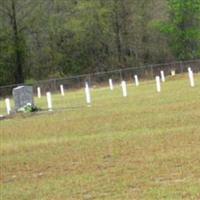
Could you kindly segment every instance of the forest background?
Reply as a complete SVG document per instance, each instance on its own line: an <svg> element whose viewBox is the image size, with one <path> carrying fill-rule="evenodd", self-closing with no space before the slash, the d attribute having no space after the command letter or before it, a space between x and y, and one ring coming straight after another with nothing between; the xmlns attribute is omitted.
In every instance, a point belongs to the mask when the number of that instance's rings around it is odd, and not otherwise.
<svg viewBox="0 0 200 200"><path fill-rule="evenodd" d="M38 80L52 78L58 78L73 75L105 71L122 68L131 67L139 67L143 65L155 63L162 63L182 60L190 60L200 58L200 0L0 0L0 85L4 85L16 83L31 82Z"/></svg>

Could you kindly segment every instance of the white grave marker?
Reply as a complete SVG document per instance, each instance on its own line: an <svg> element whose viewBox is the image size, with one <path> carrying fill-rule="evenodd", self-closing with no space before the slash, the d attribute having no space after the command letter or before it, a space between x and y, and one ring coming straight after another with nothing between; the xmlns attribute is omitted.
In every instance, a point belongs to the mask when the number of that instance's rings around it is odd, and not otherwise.
<svg viewBox="0 0 200 200"><path fill-rule="evenodd" d="M164 71L159 72L161 73L161 78L162 82L165 82L165 76Z"/></svg>
<svg viewBox="0 0 200 200"><path fill-rule="evenodd" d="M62 85L60 85L60 89L62 97L63 96L65 96L64 90L64 86Z"/></svg>
<svg viewBox="0 0 200 200"><path fill-rule="evenodd" d="M188 66L188 72L191 72L192 71L190 66L189 68Z"/></svg>
<svg viewBox="0 0 200 200"><path fill-rule="evenodd" d="M37 90L38 98L41 98L41 88L39 87L37 87Z"/></svg>
<svg viewBox="0 0 200 200"><path fill-rule="evenodd" d="M8 98L5 99L6 107L6 109L8 116L11 112L10 99Z"/></svg>
<svg viewBox="0 0 200 200"><path fill-rule="evenodd" d="M87 104L91 104L91 98L90 89L88 84L86 81L85 85L85 89L86 101Z"/></svg>
<svg viewBox="0 0 200 200"><path fill-rule="evenodd" d="M139 86L139 80L137 75L134 75L135 83L136 86Z"/></svg>
<svg viewBox="0 0 200 200"><path fill-rule="evenodd" d="M51 93L49 92L46 93L47 99L47 103L49 112L50 111L52 111L52 100Z"/></svg>
<svg viewBox="0 0 200 200"><path fill-rule="evenodd" d="M158 76L156 76L156 86L157 92L161 92L161 88L160 77Z"/></svg>
<svg viewBox="0 0 200 200"><path fill-rule="evenodd" d="M193 72L190 67L189 69L188 67L188 73L191 87L195 87L194 76Z"/></svg>
<svg viewBox="0 0 200 200"><path fill-rule="evenodd" d="M176 72L175 70L171 70L171 76L175 76Z"/></svg>
<svg viewBox="0 0 200 200"><path fill-rule="evenodd" d="M112 79L109 79L109 82L110 90L114 90L113 82Z"/></svg>
<svg viewBox="0 0 200 200"><path fill-rule="evenodd" d="M123 97L127 97L127 86L125 81L122 81L121 83L123 95Z"/></svg>

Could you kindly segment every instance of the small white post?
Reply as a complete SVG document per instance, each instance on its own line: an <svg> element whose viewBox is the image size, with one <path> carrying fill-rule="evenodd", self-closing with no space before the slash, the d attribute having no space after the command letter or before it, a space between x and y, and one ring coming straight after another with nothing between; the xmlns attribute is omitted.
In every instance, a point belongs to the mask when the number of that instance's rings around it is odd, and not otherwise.
<svg viewBox="0 0 200 200"><path fill-rule="evenodd" d="M159 72L161 73L161 78L162 82L165 82L165 76L164 71Z"/></svg>
<svg viewBox="0 0 200 200"><path fill-rule="evenodd" d="M8 116L11 112L10 99L8 98L5 99L6 107L6 109Z"/></svg>
<svg viewBox="0 0 200 200"><path fill-rule="evenodd" d="M64 90L64 86L62 85L60 85L60 89L62 97L63 96L65 96Z"/></svg>
<svg viewBox="0 0 200 200"><path fill-rule="evenodd" d="M176 73L175 70L171 70L171 76L175 76Z"/></svg>
<svg viewBox="0 0 200 200"><path fill-rule="evenodd" d="M188 73L190 73L192 71L190 66L189 68L188 66Z"/></svg>
<svg viewBox="0 0 200 200"><path fill-rule="evenodd" d="M193 70L192 72L191 68L189 68L188 71L189 78L191 87L195 87L194 77Z"/></svg>
<svg viewBox="0 0 200 200"><path fill-rule="evenodd" d="M161 92L161 88L160 77L158 76L156 76L156 86L157 92Z"/></svg>
<svg viewBox="0 0 200 200"><path fill-rule="evenodd" d="M37 90L38 98L41 98L41 88L39 87L37 87Z"/></svg>
<svg viewBox="0 0 200 200"><path fill-rule="evenodd" d="M49 112L50 111L52 111L52 102L51 93L49 92L46 93L47 99L47 103Z"/></svg>
<svg viewBox="0 0 200 200"><path fill-rule="evenodd" d="M121 83L123 95L123 97L127 97L127 86L125 81L122 81Z"/></svg>
<svg viewBox="0 0 200 200"><path fill-rule="evenodd" d="M86 101L87 104L91 104L91 98L90 89L88 84L86 81L85 85L85 89Z"/></svg>
<svg viewBox="0 0 200 200"><path fill-rule="evenodd" d="M114 90L113 82L112 79L109 79L109 82L110 90Z"/></svg>
<svg viewBox="0 0 200 200"><path fill-rule="evenodd" d="M135 83L136 86L139 86L139 80L137 75L134 75Z"/></svg>

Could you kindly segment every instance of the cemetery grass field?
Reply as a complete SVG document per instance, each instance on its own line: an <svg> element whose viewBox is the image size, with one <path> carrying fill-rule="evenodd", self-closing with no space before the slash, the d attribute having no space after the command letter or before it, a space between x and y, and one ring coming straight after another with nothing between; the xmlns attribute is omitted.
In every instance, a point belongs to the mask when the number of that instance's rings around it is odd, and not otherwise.
<svg viewBox="0 0 200 200"><path fill-rule="evenodd" d="M190 88L187 74L170 78L163 84L161 94L157 93L154 81L144 82L138 88L131 84L128 87L128 97L123 99L120 86L111 91L107 88L92 89L92 107L86 107L84 91L77 91L66 93L65 97L61 97L60 94L53 95L53 103L56 111L33 115L19 115L11 119L0 121L0 165L1 169L0 180L0 194L2 200L121 200L144 199L148 200L163 199L176 200L187 199L200 199L200 75L196 74L196 88ZM46 97L39 100L36 97L36 104L42 108L46 107ZM3 112L3 103L1 102L1 112Z"/></svg>

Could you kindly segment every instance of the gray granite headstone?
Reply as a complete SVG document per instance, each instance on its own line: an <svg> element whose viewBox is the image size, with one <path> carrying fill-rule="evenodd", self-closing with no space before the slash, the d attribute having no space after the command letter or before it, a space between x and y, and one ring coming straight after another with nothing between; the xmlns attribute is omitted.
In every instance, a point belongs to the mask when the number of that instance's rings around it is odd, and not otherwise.
<svg viewBox="0 0 200 200"><path fill-rule="evenodd" d="M28 103L32 103L30 104L34 105L33 96L33 87L31 86L21 86L14 88L13 91L12 91L15 104L15 109L17 110L22 107L28 104Z"/></svg>

